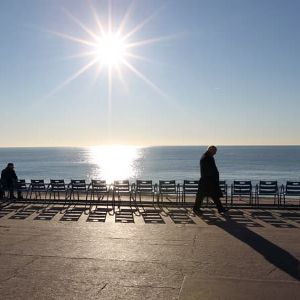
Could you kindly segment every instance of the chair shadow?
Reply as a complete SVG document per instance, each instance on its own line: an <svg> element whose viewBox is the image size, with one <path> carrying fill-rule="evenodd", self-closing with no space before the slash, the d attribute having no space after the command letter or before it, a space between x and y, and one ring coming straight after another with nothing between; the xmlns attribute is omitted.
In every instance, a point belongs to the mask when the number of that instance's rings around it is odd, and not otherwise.
<svg viewBox="0 0 300 300"><path fill-rule="evenodd" d="M241 225L236 222L229 216L224 216L226 222L216 222L215 225L222 229L229 234L233 236L249 246L256 251L262 255L265 259L276 267L280 269L288 274L296 280L300 281L300 263L298 259L285 250L256 233L246 227Z"/></svg>
<svg viewBox="0 0 300 300"><path fill-rule="evenodd" d="M251 214L252 218L260 220L268 224L278 228L298 228L292 224L288 223L283 219L285 218L279 218L272 213L273 212L262 210L254 210L256 211L252 211Z"/></svg>

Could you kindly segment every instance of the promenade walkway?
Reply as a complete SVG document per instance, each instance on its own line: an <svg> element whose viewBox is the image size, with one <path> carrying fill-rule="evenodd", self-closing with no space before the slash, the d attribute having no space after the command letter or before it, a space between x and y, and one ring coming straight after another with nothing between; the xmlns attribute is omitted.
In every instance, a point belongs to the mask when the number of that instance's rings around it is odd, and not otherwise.
<svg viewBox="0 0 300 300"><path fill-rule="evenodd" d="M37 205L28 205L18 212L22 204L17 203L0 210L0 299L167 299L286 299L300 299L300 211L286 210L234 209L224 216L219 215L214 209L206 209L203 215L195 216L190 209L182 209L171 207L164 207L160 210L149 207L140 215L136 215L128 208L124 208L119 214L111 215L103 207L92 213L85 214L82 206L77 206L68 212L60 213L61 207L57 205L50 205L45 212Z"/></svg>

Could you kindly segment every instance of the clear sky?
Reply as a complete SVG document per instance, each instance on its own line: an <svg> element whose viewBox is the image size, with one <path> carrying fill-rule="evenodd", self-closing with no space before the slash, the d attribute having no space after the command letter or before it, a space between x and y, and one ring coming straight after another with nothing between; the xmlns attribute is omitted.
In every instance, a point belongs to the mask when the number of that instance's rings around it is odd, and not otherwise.
<svg viewBox="0 0 300 300"><path fill-rule="evenodd" d="M0 81L1 133L0 146L83 146L107 144L162 145L183 145L300 144L300 58L300 0L183 0L157 1L139 0L134 1L120 0L111 1L111 32L116 30L129 9L123 31L123 36L142 23L125 42L129 44L140 43L138 47L132 48L132 54L147 58L125 57L128 64L118 63L119 73L116 67L98 62L69 83L65 81L95 58L91 56L69 57L92 51L90 44L75 42L75 38L85 42L93 40L91 33L98 34L99 28L91 6L96 11L105 33L108 29L108 1L60 0L0 0ZM109 89L108 71L111 67L111 88ZM63 38L62 34L73 38ZM101 64L101 72L97 75Z"/></svg>

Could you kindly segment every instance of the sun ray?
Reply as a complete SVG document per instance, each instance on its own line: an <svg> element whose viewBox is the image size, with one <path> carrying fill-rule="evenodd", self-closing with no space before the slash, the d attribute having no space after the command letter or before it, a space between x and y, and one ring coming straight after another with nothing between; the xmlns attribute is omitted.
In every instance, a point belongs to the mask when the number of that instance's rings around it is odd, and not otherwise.
<svg viewBox="0 0 300 300"><path fill-rule="evenodd" d="M121 36L121 35L125 28L126 24L127 21L131 13L134 1L133 3L133 0L127 9L125 14L120 23L119 27L117 31L117 35L120 36Z"/></svg>
<svg viewBox="0 0 300 300"><path fill-rule="evenodd" d="M93 87L95 85L99 78L101 73L102 73L103 69L103 64L100 63L102 62L99 62L94 75L92 81L90 85L90 87Z"/></svg>
<svg viewBox="0 0 300 300"><path fill-rule="evenodd" d="M153 38L139 41L127 44L126 43L126 48L131 48L140 47L142 46L151 44L163 41L172 39L177 38L177 35L167 35L169 36L165 36L157 37Z"/></svg>
<svg viewBox="0 0 300 300"><path fill-rule="evenodd" d="M112 98L112 67L110 66L108 66L108 96L109 112L109 116L111 112Z"/></svg>
<svg viewBox="0 0 300 300"><path fill-rule="evenodd" d="M127 52L126 55L126 57L130 57L141 61L152 63L154 63L154 61L150 59L143 56L134 54L135 53Z"/></svg>
<svg viewBox="0 0 300 300"><path fill-rule="evenodd" d="M112 111L112 73L111 66L108 66L108 100L108 128L109 140L111 137L111 129Z"/></svg>
<svg viewBox="0 0 300 300"><path fill-rule="evenodd" d="M49 93L47 97L49 97L56 93L57 91L61 89L65 86L70 83L77 78L82 74L92 67L92 66L96 64L98 60L96 59L94 59L87 64L83 66L83 67L73 74L57 87Z"/></svg>
<svg viewBox="0 0 300 300"><path fill-rule="evenodd" d="M162 96L167 98L168 96L158 87L150 80L144 75L135 68L135 67L125 60L122 62L135 74L147 84L151 87Z"/></svg>
<svg viewBox="0 0 300 300"><path fill-rule="evenodd" d="M47 32L55 35L65 39L72 40L70 41L76 42L83 45L91 46L95 47L97 44L94 42L76 37L66 34L54 31L48 30L47 31Z"/></svg>
<svg viewBox="0 0 300 300"><path fill-rule="evenodd" d="M130 31L123 36L123 39L126 40L134 34L140 30L155 17L156 17L159 12L166 6L164 5L163 5L154 13L148 17L140 23Z"/></svg>
<svg viewBox="0 0 300 300"><path fill-rule="evenodd" d="M88 52L83 52L72 55L66 56L62 58L62 60L66 60L80 58L92 56L95 56L96 52L97 51L86 51Z"/></svg>
<svg viewBox="0 0 300 300"><path fill-rule="evenodd" d="M123 87L127 92L128 90L128 89L123 75L121 71L121 69L119 65L116 65L115 67L117 71L118 77Z"/></svg>
<svg viewBox="0 0 300 300"><path fill-rule="evenodd" d="M108 34L110 35L112 31L112 20L111 5L111 0L108 0Z"/></svg>
<svg viewBox="0 0 300 300"><path fill-rule="evenodd" d="M105 35L105 31L103 26L97 13L96 10L90 0L89 3L89 4L95 20L98 27L100 31L100 33L102 36Z"/></svg>
<svg viewBox="0 0 300 300"><path fill-rule="evenodd" d="M87 27L79 20L68 11L65 9L62 10L66 13L64 14L66 14L76 23L87 33L95 40L97 41L98 37L96 34Z"/></svg>

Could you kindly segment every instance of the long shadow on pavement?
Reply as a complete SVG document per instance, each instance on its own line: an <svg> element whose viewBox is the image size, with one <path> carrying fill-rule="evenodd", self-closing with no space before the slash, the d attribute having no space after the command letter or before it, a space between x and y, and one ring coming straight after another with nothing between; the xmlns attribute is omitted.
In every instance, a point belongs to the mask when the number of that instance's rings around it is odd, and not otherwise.
<svg viewBox="0 0 300 300"><path fill-rule="evenodd" d="M300 282L300 263L298 259L285 250L273 243L264 238L258 234L252 231L246 227L232 220L230 216L224 216L226 221L219 221L214 224L228 233L246 244L262 255L265 259L275 266L288 274ZM202 218L201 214L199 217Z"/></svg>

